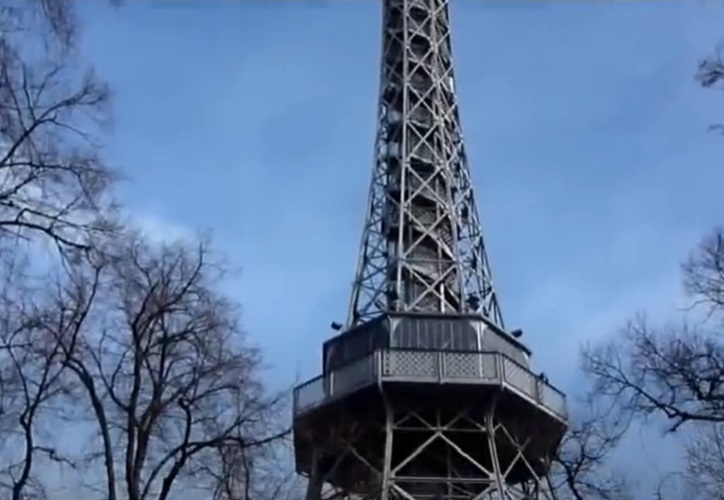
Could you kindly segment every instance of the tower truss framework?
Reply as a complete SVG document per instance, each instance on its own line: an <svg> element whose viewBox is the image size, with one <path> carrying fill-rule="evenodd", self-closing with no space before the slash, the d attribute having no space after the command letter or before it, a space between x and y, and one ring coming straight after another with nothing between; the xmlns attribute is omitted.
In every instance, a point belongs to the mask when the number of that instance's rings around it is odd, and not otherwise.
<svg viewBox="0 0 724 500"><path fill-rule="evenodd" d="M307 493L307 499L340 498L379 500L559 500L547 476L543 473L550 465L534 462L536 454L527 451L532 437L516 428L515 422L496 415L494 401L482 411L471 405L447 412L438 406L398 407L387 399L382 414L366 421L349 414L347 422L356 422L353 430L341 419L339 428L331 424L327 434L328 440L318 451L325 450L327 460L319 460L316 465L325 464L311 475ZM371 436L377 436L377 442L384 443L384 449L370 450ZM340 479L339 469L345 469L344 483L333 484Z"/></svg>
<svg viewBox="0 0 724 500"><path fill-rule="evenodd" d="M392 348L379 350L295 388L295 449L297 470L309 478L306 500L320 500L333 497L323 491L325 487L339 492L334 497L381 500L558 500L549 480L550 463L566 429L567 415L565 396L521 364L501 352L467 352Z"/></svg>
<svg viewBox="0 0 724 500"><path fill-rule="evenodd" d="M384 0L381 75L375 160L357 270L348 316L348 326L357 325L388 311L407 311L480 313L502 328L503 320L494 289L464 146L455 87L447 0Z"/></svg>
<svg viewBox="0 0 724 500"><path fill-rule="evenodd" d="M551 460L567 428L566 396L548 383L546 376L531 372L530 351L518 338L522 332L507 332L494 289L464 147L454 82L447 0L383 0L382 62L375 160L357 270L346 324L338 334L324 343L321 375L294 388L294 446L297 472L308 478L306 500L322 500L331 489L335 497L372 500L557 500L548 480Z"/></svg>

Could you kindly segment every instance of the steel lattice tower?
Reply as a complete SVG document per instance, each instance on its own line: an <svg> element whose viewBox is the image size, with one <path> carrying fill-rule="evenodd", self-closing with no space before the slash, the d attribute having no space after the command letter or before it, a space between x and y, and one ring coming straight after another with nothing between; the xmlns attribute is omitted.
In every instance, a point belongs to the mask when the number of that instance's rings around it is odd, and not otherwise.
<svg viewBox="0 0 724 500"><path fill-rule="evenodd" d="M383 0L383 46L375 161L357 271L346 325L332 325L342 331L323 345L323 375L294 388L294 428L297 471L308 477L307 500L319 500L330 490L350 497L376 499L515 500L556 497L547 479L551 458L567 428L566 397L530 369L530 352L518 339L522 331L506 332L492 280L463 142L454 82L447 0Z"/></svg>
<svg viewBox="0 0 724 500"><path fill-rule="evenodd" d="M447 1L386 2L384 11L383 52L376 157L357 273L347 322L354 325L389 311L467 312L481 313L502 328L503 323L493 286L462 138L454 81Z"/></svg>

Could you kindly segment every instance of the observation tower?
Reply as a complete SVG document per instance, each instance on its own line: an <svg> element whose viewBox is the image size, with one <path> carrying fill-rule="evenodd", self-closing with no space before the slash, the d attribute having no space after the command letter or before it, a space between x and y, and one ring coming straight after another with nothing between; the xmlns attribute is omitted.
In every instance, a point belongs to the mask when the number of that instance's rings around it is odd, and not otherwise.
<svg viewBox="0 0 724 500"><path fill-rule="evenodd" d="M319 500L330 494L366 499L513 500L555 498L547 479L551 459L567 428L566 397L531 368L531 352L520 339L522 331L506 329L492 280L461 130L452 61L448 0L382 0L382 56L374 164L358 261L346 324L332 324L335 335L323 344L322 375L294 388L294 446L297 472L309 478L305 500Z"/></svg>

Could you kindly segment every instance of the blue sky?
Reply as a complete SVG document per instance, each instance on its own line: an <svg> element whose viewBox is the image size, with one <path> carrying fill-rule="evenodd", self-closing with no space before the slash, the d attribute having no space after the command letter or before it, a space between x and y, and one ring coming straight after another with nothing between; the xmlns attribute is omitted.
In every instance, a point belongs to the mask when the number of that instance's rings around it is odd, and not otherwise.
<svg viewBox="0 0 724 500"><path fill-rule="evenodd" d="M579 345L615 331L628 316L641 309L664 318L680 304L678 263L709 228L723 221L724 137L706 131L709 124L724 120L724 94L700 89L692 79L696 63L720 41L724 7L697 2L498 3L458 0L452 6L453 39L463 124L490 257L507 325L523 328L539 367L566 390L576 388ZM115 12L99 2L85 2L85 54L116 90L117 126L109 142L108 159L130 177L120 192L129 209L153 234L174 236L212 229L216 244L242 272L229 289L244 305L244 322L255 340L266 348L271 380L281 385L319 372L319 350L331 320L344 320L371 171L380 46L380 1L169 1L152 2L130 2Z"/></svg>

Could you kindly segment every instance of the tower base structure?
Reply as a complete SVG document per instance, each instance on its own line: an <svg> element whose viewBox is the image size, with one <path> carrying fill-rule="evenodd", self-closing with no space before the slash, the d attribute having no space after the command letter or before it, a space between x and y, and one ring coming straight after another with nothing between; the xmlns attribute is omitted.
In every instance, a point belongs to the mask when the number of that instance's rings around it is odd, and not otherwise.
<svg viewBox="0 0 724 500"><path fill-rule="evenodd" d="M327 498L329 488L339 497L382 500L510 500L555 499L547 477L551 460L566 430L566 397L507 353L483 351L381 347L344 366L339 366L296 388L294 434L297 472L309 477L306 500ZM431 326L444 327L439 318L416 318ZM448 317L446 321L462 321L471 326L475 319ZM354 336L356 332L347 332L339 337Z"/></svg>

